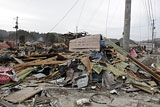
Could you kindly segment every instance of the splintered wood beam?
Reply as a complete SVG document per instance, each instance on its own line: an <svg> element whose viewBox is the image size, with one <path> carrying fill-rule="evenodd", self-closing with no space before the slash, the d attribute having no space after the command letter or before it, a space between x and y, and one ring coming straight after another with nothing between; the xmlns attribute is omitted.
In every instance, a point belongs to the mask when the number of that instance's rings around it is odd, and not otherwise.
<svg viewBox="0 0 160 107"><path fill-rule="evenodd" d="M49 62L53 60L57 59L57 56L52 57L47 59L43 59L45 60L40 59L28 62L22 64L18 64L12 67L15 69L15 68L24 67L28 66L28 65L41 64L41 65L47 63L45 62Z"/></svg>

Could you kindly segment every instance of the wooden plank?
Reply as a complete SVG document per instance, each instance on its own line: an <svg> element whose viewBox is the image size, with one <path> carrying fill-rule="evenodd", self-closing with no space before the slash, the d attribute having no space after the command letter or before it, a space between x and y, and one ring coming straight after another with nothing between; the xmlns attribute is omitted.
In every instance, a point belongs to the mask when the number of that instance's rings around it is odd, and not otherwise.
<svg viewBox="0 0 160 107"><path fill-rule="evenodd" d="M18 106L14 105L13 104L8 102L4 100L0 100L0 104L1 104L5 107L16 107ZM1 105L0 107L2 107Z"/></svg>
<svg viewBox="0 0 160 107"><path fill-rule="evenodd" d="M36 60L25 63L21 64L18 64L12 67L12 68L16 69L15 68L21 67L27 64L31 63L35 63L39 61L41 61L41 59Z"/></svg>
<svg viewBox="0 0 160 107"><path fill-rule="evenodd" d="M99 47L100 43L101 42L96 40L96 41L91 40L93 41L89 41L85 40L84 41L70 42L70 46L69 44L70 48L84 48L89 47L90 49L90 47L94 48L97 47L95 48Z"/></svg>
<svg viewBox="0 0 160 107"><path fill-rule="evenodd" d="M28 87L26 88L25 88L12 94L11 94L4 98L4 99L13 103L19 103L23 102L27 99L40 92L42 90L40 88L36 89L32 87Z"/></svg>
<svg viewBox="0 0 160 107"><path fill-rule="evenodd" d="M57 58L57 56L56 56L43 60L39 59L34 61L26 62L28 63L18 64L16 65L12 68L25 67L33 65L34 66L35 65L39 65L46 64L48 62L53 60Z"/></svg>
<svg viewBox="0 0 160 107"><path fill-rule="evenodd" d="M49 62L43 62L31 63L21 66L24 67L29 67L34 66L47 65L55 65L65 63L67 61L51 61Z"/></svg>
<svg viewBox="0 0 160 107"><path fill-rule="evenodd" d="M19 64L23 64L24 62L20 59L13 57L13 59L17 61Z"/></svg>
<svg viewBox="0 0 160 107"><path fill-rule="evenodd" d="M54 72L53 73L49 75L45 78L46 80L52 78L53 77L58 73L60 72L58 71Z"/></svg>
<svg viewBox="0 0 160 107"><path fill-rule="evenodd" d="M99 51L100 49L100 35L91 35L93 36L88 36L76 39L70 41L69 46L69 50L72 51L76 51L74 52L78 51L76 52L83 51L92 51L90 50L94 51L93 50Z"/></svg>
<svg viewBox="0 0 160 107"><path fill-rule="evenodd" d="M32 57L28 57L23 59L25 61L29 61L39 59L46 59L48 57L37 57L39 58Z"/></svg>
<svg viewBox="0 0 160 107"><path fill-rule="evenodd" d="M57 59L57 56L52 57L38 62L41 63L47 62Z"/></svg>
<svg viewBox="0 0 160 107"><path fill-rule="evenodd" d="M82 52L95 51L99 51L99 49L92 48L94 49L70 49L70 51L78 52Z"/></svg>
<svg viewBox="0 0 160 107"><path fill-rule="evenodd" d="M27 72L32 70L34 68L30 67L25 69L24 69L20 71L17 73L15 74L18 76L20 76L26 73Z"/></svg>
<svg viewBox="0 0 160 107"><path fill-rule="evenodd" d="M149 88L135 84L133 84L133 86L144 91L149 93L153 95L154 93L154 91L149 89Z"/></svg>
<svg viewBox="0 0 160 107"><path fill-rule="evenodd" d="M67 61L53 61L51 62L46 62L40 63L42 62L37 63L33 63L22 66L24 67L34 66L45 65L53 65L65 63Z"/></svg>
<svg viewBox="0 0 160 107"><path fill-rule="evenodd" d="M87 68L88 69L88 73L91 73L92 72L92 68L93 66L90 61L89 57L83 57L81 60L81 61Z"/></svg>

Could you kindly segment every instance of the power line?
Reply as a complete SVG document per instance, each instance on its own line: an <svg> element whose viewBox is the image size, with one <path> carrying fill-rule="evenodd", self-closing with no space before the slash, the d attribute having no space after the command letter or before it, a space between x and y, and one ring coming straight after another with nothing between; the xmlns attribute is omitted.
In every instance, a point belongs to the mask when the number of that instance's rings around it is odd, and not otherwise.
<svg viewBox="0 0 160 107"><path fill-rule="evenodd" d="M80 14L78 19L76 27L77 26L78 27L82 14L85 6L85 4L87 0L84 0Z"/></svg>
<svg viewBox="0 0 160 107"><path fill-rule="evenodd" d="M154 19L153 11L153 7L152 2L153 1L149 0L151 11L152 18Z"/></svg>
<svg viewBox="0 0 160 107"><path fill-rule="evenodd" d="M148 20L148 39L149 37L149 33L151 25L150 21L152 20L151 17L151 15L149 13L149 8L146 2L146 0L144 0L144 6L147 14Z"/></svg>
<svg viewBox="0 0 160 107"><path fill-rule="evenodd" d="M114 11L115 12L111 12L113 13L112 18L110 21L110 24L112 24L114 17L115 19L115 14L117 17L116 13L117 15L117 10L119 10L119 8L122 3L122 1L120 0L118 0L116 6L114 7L116 7Z"/></svg>
<svg viewBox="0 0 160 107"><path fill-rule="evenodd" d="M149 33L150 35L150 31L151 23L150 25L151 17L149 14L149 9L147 5L146 0L144 0L144 4L143 2L144 6L144 9L145 7L146 12L148 19L147 17L148 21L147 19L148 24L147 22L148 26L147 32L148 31L147 33L149 34L147 34L148 38L148 42L149 40L149 36L150 38Z"/></svg>
<svg viewBox="0 0 160 107"><path fill-rule="evenodd" d="M144 7L146 11L148 19L149 21L150 19L150 18L147 5L146 0L144 0Z"/></svg>
<svg viewBox="0 0 160 107"><path fill-rule="evenodd" d="M150 3L149 0L147 0L148 5L148 9L150 20L152 20L151 11L150 7Z"/></svg>
<svg viewBox="0 0 160 107"><path fill-rule="evenodd" d="M141 41L141 35L142 37L141 32L141 18L142 8L140 8L139 17L139 28L140 40ZM141 6L139 3L139 8ZM141 42L139 43L141 44Z"/></svg>
<svg viewBox="0 0 160 107"><path fill-rule="evenodd" d="M151 17L149 3L148 5L149 2L146 3L146 0L145 0L145 4L146 10L149 18L149 22L152 18ZM147 1L148 1L149 0L147 0Z"/></svg>
<svg viewBox="0 0 160 107"><path fill-rule="evenodd" d="M152 1L151 0L147 0L148 2L148 7L150 18L152 28L153 27L153 23L154 19L153 10Z"/></svg>
<svg viewBox="0 0 160 107"><path fill-rule="evenodd" d="M157 7L156 4L157 6L156 2L158 1L154 0L154 13L155 19L156 21L157 11Z"/></svg>
<svg viewBox="0 0 160 107"><path fill-rule="evenodd" d="M155 31L155 22L153 12L152 1L150 0L148 0L148 6L149 14L151 18L151 22L152 32L152 52L154 48L154 43L155 33L154 35Z"/></svg>
<svg viewBox="0 0 160 107"><path fill-rule="evenodd" d="M68 10L66 14L57 22L59 23L56 23L54 27L48 32L50 32L56 28L65 18L71 11L76 5L79 1L80 0L76 0L72 7Z"/></svg>
<svg viewBox="0 0 160 107"><path fill-rule="evenodd" d="M95 17L98 12L99 12L100 8L104 2L104 0L103 1L101 0L101 2L99 2L99 3L93 12L91 16L87 22L87 23L86 29L88 29L88 27L92 21Z"/></svg>

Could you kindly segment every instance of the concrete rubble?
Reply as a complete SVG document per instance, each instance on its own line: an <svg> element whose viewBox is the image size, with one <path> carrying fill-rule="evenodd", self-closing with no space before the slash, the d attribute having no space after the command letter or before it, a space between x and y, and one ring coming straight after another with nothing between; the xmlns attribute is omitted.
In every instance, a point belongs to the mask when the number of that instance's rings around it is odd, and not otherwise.
<svg viewBox="0 0 160 107"><path fill-rule="evenodd" d="M160 61L159 59L160 55L159 53L155 55L141 54L146 50L142 50L138 52L133 47L131 53L126 52L120 47L106 38L102 38L101 35L93 35L72 40L68 46L63 43L53 43L51 47L47 46L43 43L38 42L33 44L28 42L20 45L16 47L17 46L6 45L10 43L0 44L0 103L0 107L76 107L80 106L103 107L159 107L160 101Z"/></svg>

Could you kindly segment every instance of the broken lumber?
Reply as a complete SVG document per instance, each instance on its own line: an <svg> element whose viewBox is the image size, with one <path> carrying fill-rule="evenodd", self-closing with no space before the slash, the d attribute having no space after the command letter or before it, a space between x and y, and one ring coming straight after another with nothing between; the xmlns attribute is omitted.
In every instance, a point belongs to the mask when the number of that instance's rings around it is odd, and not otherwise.
<svg viewBox="0 0 160 107"><path fill-rule="evenodd" d="M42 90L40 88L36 89L35 89L32 87L28 87L26 88L25 88L21 90L11 94L8 96L4 98L4 99L13 103L19 103L23 102L27 99L40 92Z"/></svg>
<svg viewBox="0 0 160 107"><path fill-rule="evenodd" d="M27 72L32 70L34 68L30 67L25 69L24 69L20 71L15 75L20 76L26 73Z"/></svg>
<svg viewBox="0 0 160 107"><path fill-rule="evenodd" d="M15 57L12 58L17 61L19 64L23 64L24 62L22 60Z"/></svg>
<svg viewBox="0 0 160 107"><path fill-rule="evenodd" d="M88 71L88 73L91 73L92 71L92 66L93 66L90 61L89 57L83 57L81 60L82 63L87 67Z"/></svg>
<svg viewBox="0 0 160 107"><path fill-rule="evenodd" d="M52 60L57 59L57 56L52 57L47 59L42 60L40 59L33 61L32 61L25 63L16 65L12 68L25 67L34 66L39 65L43 65L41 64L45 65L58 64L60 63L56 62L51 62Z"/></svg>
<svg viewBox="0 0 160 107"><path fill-rule="evenodd" d="M42 59L37 59L39 60L36 60L28 62L22 64L18 64L12 67L14 69L20 67L22 67L27 64L34 63L35 63L41 60Z"/></svg>
<svg viewBox="0 0 160 107"><path fill-rule="evenodd" d="M157 74L151 69L147 66L140 62L135 58L132 56L127 52L123 49L114 43L110 40L106 38L104 38L104 41L108 44L110 45L117 51L121 54L129 58L136 63L139 67L143 68L146 72L150 73L153 78L160 82L160 76Z"/></svg>

